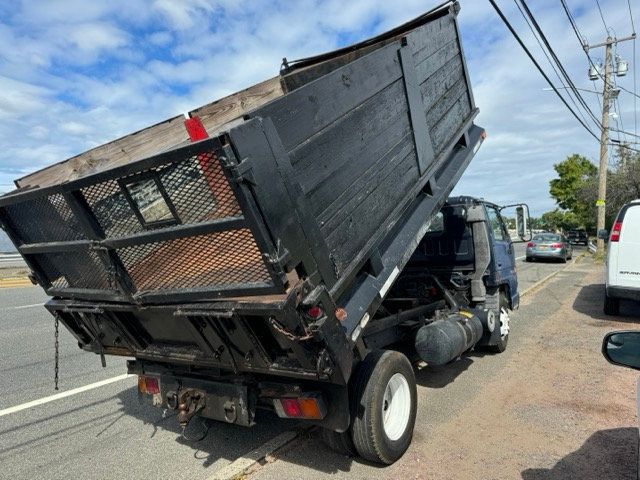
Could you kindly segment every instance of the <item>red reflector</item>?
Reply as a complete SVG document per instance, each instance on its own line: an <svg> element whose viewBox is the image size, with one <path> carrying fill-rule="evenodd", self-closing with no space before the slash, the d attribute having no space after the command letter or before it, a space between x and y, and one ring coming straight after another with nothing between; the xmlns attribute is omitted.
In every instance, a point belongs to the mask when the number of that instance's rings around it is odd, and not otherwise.
<svg viewBox="0 0 640 480"><path fill-rule="evenodd" d="M560 243L555 243L551 245L551 248L562 248L562 244Z"/></svg>
<svg viewBox="0 0 640 480"><path fill-rule="evenodd" d="M318 306L311 306L307 311L307 315L312 318L316 319L322 316L323 312L323 310Z"/></svg>
<svg viewBox="0 0 640 480"><path fill-rule="evenodd" d="M528 249L529 248L535 247L536 244L532 242L529 242L527 245Z"/></svg>
<svg viewBox="0 0 640 480"><path fill-rule="evenodd" d="M611 234L610 241L613 242L619 242L621 233L622 223L621 221L616 221L613 227Z"/></svg>
<svg viewBox="0 0 640 480"><path fill-rule="evenodd" d="M281 402L285 415L289 417L302 417L302 411L299 403L297 399L281 399Z"/></svg>
<svg viewBox="0 0 640 480"><path fill-rule="evenodd" d="M185 120L184 124L188 134L191 141L194 142L208 138L208 134L206 130L199 117L193 117Z"/></svg>

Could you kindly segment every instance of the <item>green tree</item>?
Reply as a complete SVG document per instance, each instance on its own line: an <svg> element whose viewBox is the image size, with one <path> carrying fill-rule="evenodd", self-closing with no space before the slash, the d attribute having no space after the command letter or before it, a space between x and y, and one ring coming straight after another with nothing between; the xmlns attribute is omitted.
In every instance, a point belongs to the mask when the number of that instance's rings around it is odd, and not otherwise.
<svg viewBox="0 0 640 480"><path fill-rule="evenodd" d="M595 218L596 214L595 201L585 199L585 190L592 191L592 186L597 183L597 167L582 155L573 154L553 167L559 176L550 181L550 193L561 209L572 213L573 217L563 217L563 221L571 223L575 220L578 221L576 227L582 226L590 230L595 229Z"/></svg>
<svg viewBox="0 0 640 480"><path fill-rule="evenodd" d="M616 215L622 206L632 200L640 198L640 153L620 146L616 152L614 158L615 162L612 168L607 171L606 223L606 227L610 228ZM586 181L577 193L578 202L583 205L585 209L591 209L595 219L595 203L598 198L598 182L596 176Z"/></svg>
<svg viewBox="0 0 640 480"><path fill-rule="evenodd" d="M565 231L575 229L581 226L581 221L572 211L564 211L556 208L555 210L543 213L540 219L540 224L543 229L550 231L556 231L560 230Z"/></svg>

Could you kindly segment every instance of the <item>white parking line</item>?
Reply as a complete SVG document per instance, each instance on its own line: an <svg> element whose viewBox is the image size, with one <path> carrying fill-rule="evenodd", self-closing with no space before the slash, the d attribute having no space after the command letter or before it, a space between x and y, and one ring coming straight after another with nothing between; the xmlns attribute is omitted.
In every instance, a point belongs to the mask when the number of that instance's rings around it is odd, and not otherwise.
<svg viewBox="0 0 640 480"><path fill-rule="evenodd" d="M45 303L36 303L38 304L34 304L18 306L12 307L15 309L23 309L36 307L45 305L43 304Z"/></svg>
<svg viewBox="0 0 640 480"><path fill-rule="evenodd" d="M524 256L517 257L515 258L516 262L518 260L520 260L526 257L526 255L522 255Z"/></svg>
<svg viewBox="0 0 640 480"><path fill-rule="evenodd" d="M110 378L97 382L70 390L39 399L2 410L0 410L0 417L18 412L30 408L48 403L84 392L113 383L135 376L136 375L125 374Z"/></svg>

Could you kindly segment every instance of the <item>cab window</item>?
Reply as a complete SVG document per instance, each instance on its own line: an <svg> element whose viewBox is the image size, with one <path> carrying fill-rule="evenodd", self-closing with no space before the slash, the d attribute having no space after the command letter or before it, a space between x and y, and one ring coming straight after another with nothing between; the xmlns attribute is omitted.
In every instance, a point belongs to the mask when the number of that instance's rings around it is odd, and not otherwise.
<svg viewBox="0 0 640 480"><path fill-rule="evenodd" d="M496 240L510 241L510 237L506 229L498 211L494 207L486 206L487 213L490 227Z"/></svg>

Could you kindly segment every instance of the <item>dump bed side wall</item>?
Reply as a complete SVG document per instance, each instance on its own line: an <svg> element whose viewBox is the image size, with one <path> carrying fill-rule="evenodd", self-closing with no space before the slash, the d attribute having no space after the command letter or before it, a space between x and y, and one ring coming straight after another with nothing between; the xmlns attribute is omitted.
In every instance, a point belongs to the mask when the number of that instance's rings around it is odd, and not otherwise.
<svg viewBox="0 0 640 480"><path fill-rule="evenodd" d="M455 13L451 12L410 32L406 36L333 71L256 110L253 115L273 124L276 138L271 140L282 147L280 162L296 184L298 199L310 238L322 246L316 251L319 263L331 263L334 278L324 278L329 286L352 268L354 261L380 231L391 227L397 207L409 201L410 191L433 175L433 168L439 156L455 143L461 129L475 112L460 45ZM245 148L241 157L251 157L253 152Z"/></svg>

